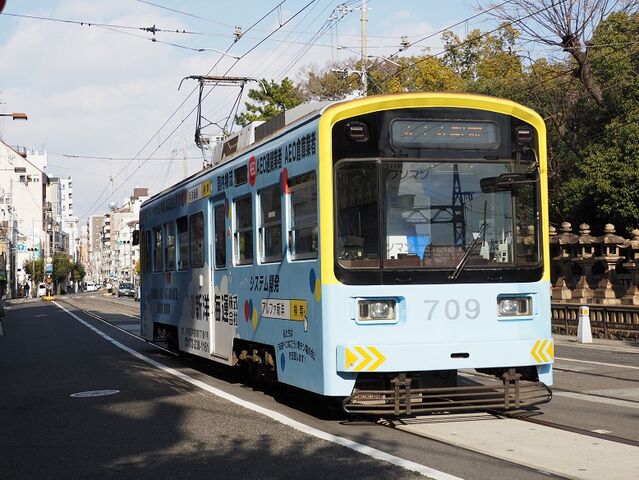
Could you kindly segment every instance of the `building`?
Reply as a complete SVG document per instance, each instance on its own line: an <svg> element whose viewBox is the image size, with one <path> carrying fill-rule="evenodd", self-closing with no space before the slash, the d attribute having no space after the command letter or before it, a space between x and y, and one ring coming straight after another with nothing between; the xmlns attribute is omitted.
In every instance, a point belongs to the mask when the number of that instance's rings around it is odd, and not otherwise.
<svg viewBox="0 0 639 480"><path fill-rule="evenodd" d="M94 215L89 218L87 227L88 229L88 251L89 261L86 265L87 278L97 284L101 283L102 273L102 244L103 230L105 221L105 217L101 215Z"/></svg>
<svg viewBox="0 0 639 480"><path fill-rule="evenodd" d="M45 218L44 214L46 189L48 178L41 167L31 162L28 158L26 149L9 146L0 140L0 251L5 252L0 254L0 281L5 281L10 297L16 297L20 286L28 281L24 266L27 261L39 259L46 251Z"/></svg>
<svg viewBox="0 0 639 480"><path fill-rule="evenodd" d="M125 200L121 206L111 205L109 212L99 216L91 216L88 225L88 246L89 264L87 268L87 277L96 283L104 285L108 282L114 283L125 282L136 282L135 265L140 257L139 245L133 245L133 232L139 228L139 213L141 204L149 197L148 188L135 188L132 196Z"/></svg>

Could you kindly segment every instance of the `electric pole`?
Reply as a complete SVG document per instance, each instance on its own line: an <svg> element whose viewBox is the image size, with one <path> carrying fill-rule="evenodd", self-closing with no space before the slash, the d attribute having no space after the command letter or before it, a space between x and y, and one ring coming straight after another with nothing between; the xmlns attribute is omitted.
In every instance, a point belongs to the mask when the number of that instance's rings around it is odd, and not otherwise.
<svg viewBox="0 0 639 480"><path fill-rule="evenodd" d="M362 62L361 71L361 75L362 95L365 96L367 95L368 80L367 77L367 68L366 64L367 60L366 32L367 22L367 4L366 0L362 0L361 11L361 64Z"/></svg>

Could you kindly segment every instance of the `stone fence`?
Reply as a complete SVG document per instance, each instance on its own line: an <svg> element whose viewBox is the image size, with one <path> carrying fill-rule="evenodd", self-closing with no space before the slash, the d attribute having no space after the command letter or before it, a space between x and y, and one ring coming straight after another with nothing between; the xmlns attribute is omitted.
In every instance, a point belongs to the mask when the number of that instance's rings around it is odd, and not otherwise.
<svg viewBox="0 0 639 480"><path fill-rule="evenodd" d="M603 337L618 338L638 338L639 332L639 229L633 230L631 239L626 239L616 234L614 225L606 224L602 236L591 236L590 226L586 224L579 225L579 234L573 233L571 223L563 222L558 233L554 227L550 227L551 274L554 330L569 334L576 328L578 304L588 304L591 308L591 320L593 327L593 334Z"/></svg>

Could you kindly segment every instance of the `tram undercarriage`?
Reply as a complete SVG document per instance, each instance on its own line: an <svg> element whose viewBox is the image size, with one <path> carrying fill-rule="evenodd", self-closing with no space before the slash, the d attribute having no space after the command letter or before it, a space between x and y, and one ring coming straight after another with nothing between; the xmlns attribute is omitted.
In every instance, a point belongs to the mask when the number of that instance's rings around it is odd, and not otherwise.
<svg viewBox="0 0 639 480"><path fill-rule="evenodd" d="M345 412L356 414L408 416L423 413L436 413L478 410L507 410L518 409L549 402L553 396L550 388L542 382L536 380L514 368L504 369L497 381L483 384L465 379L458 381L457 370L364 375L360 375L351 395L343 400L342 406Z"/></svg>

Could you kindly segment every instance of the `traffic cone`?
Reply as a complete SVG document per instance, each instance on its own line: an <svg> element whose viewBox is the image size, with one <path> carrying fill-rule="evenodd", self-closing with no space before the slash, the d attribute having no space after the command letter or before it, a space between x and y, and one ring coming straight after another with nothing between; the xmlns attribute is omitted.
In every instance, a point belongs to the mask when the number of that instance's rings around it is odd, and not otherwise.
<svg viewBox="0 0 639 480"><path fill-rule="evenodd" d="M593 343L590 323L589 308L588 306L580 306L579 309L578 323L577 338L577 343Z"/></svg>

